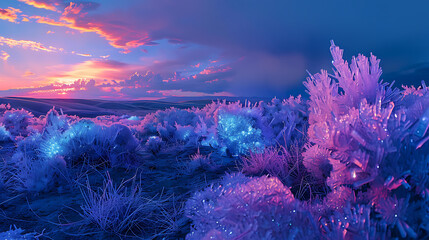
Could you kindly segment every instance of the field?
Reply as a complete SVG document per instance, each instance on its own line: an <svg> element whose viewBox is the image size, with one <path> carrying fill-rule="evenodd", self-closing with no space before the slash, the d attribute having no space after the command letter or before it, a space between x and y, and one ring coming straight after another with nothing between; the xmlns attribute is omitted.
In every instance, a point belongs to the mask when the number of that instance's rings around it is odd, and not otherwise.
<svg viewBox="0 0 429 240"><path fill-rule="evenodd" d="M381 80L381 70L376 56L353 58L350 65L342 59L342 50L331 43L334 73L321 72L310 76L304 83L306 95L268 101L224 100L193 100L178 102L146 101L61 100L49 99L6 98L0 100L0 143L1 168L0 185L0 238L17 239L153 239L356 239L427 238L429 227L429 165L429 88L422 81L422 86L397 89Z"/></svg>

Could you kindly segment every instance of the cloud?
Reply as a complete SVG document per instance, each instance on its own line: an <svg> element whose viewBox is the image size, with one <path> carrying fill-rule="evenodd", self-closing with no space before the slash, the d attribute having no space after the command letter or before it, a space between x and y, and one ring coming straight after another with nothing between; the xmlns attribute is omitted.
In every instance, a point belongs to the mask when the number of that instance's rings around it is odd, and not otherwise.
<svg viewBox="0 0 429 240"><path fill-rule="evenodd" d="M235 92L241 95L277 94L300 83L305 77L307 68L311 68L312 63L319 61L321 54L307 50L310 42L291 39L288 35L278 29L296 30L283 20L289 18L279 12L274 6L254 3L239 12L231 10L229 2L223 1L220 6L209 3L186 0L184 4L162 0L148 0L144 4L139 1L131 0L129 5L125 7L126 11L117 10L98 13L91 11L99 6L91 8L89 3L70 3L65 7L59 20L38 16L31 17L41 23L64 27L82 32L93 32L106 39L110 45L127 53L133 49L145 45L155 45L159 41L167 39L168 43L184 45L195 44L202 46L197 50L173 59L159 60L139 71L152 71L161 74L163 81L156 82L155 88L167 90L177 89L181 85L186 89L209 93L214 90L219 91L226 90ZM179 71L194 61L208 61L215 51L220 53L220 60L233 63L225 67L226 74L222 75L222 69L211 68L206 66L193 79L188 76L183 79L172 81L168 75ZM261 15L260 11L272 11L272 15L267 14ZM188 20L184 20L182 16L187 16ZM262 18L256 21L254 16ZM211 78L218 73L219 77ZM204 84L211 84L209 88ZM211 75L206 78L202 75ZM198 85L194 82L203 83Z"/></svg>
<svg viewBox="0 0 429 240"><path fill-rule="evenodd" d="M93 59L72 65L59 65L49 67L49 72L42 75L27 71L23 76L35 79L42 79L51 83L36 87L13 89L5 91L0 91L0 96L13 96L40 97L52 98L59 97L100 98L120 98L125 99L162 98L168 96L231 96L235 94L225 91L229 84L234 72L225 65L213 66L208 66L206 69L201 67L201 73L197 73L193 74L185 73L183 75L179 72L171 73L166 72L160 73L156 73L146 70L152 67L149 66L134 65L116 61L104 59ZM145 72L143 75L136 72Z"/></svg>
<svg viewBox="0 0 429 240"><path fill-rule="evenodd" d="M89 16L87 12L96 9L99 5L98 3L90 2L83 2L77 3L71 2L64 9L61 16L58 20L43 16L31 16L30 19L36 19L36 23L46 24L54 26L64 27L82 32L92 32L97 34L106 39L110 45L118 49L122 49L124 53L129 53L131 49L144 45L156 45L156 43L152 42L146 32L136 31L131 28L127 28L125 24L119 19L113 19L116 17L111 15L112 19L106 20L104 16Z"/></svg>
<svg viewBox="0 0 429 240"><path fill-rule="evenodd" d="M159 99L171 96L181 97L222 96L235 96L228 92L216 92L212 93L189 91L180 89L164 90L154 90L150 89L150 86L125 86L119 80L118 82L114 81L106 83L98 83L94 80L76 80L69 83L55 83L43 86L31 88L25 88L4 90L0 90L0 97L17 96L43 98L81 98L90 99L94 98L117 99Z"/></svg>
<svg viewBox="0 0 429 240"><path fill-rule="evenodd" d="M57 8L60 4L60 2L55 0L17 0L19 1L27 4L34 7L44 9L53 11L57 11Z"/></svg>
<svg viewBox="0 0 429 240"><path fill-rule="evenodd" d="M30 77L35 75L36 74L30 71L26 71L23 75L23 77Z"/></svg>
<svg viewBox="0 0 429 240"><path fill-rule="evenodd" d="M115 80L115 79L120 80L124 79L128 77L133 73L142 69L142 67L137 65L133 65L111 60L103 59L104 60L96 59L92 59L77 64L71 65L62 65L54 66L50 67L50 71L46 74L45 78L50 82L70 83L78 79Z"/></svg>
<svg viewBox="0 0 429 240"><path fill-rule="evenodd" d="M17 17L18 19L17 13L22 13L22 11L18 9L10 7L8 9L4 9L0 8L0 19L5 20L16 23Z"/></svg>
<svg viewBox="0 0 429 240"><path fill-rule="evenodd" d="M82 11L85 6L84 4L79 4L71 2L70 3L64 10L63 13L64 16L71 15L77 15Z"/></svg>
<svg viewBox="0 0 429 240"><path fill-rule="evenodd" d="M66 23L62 22L53 20L53 19L47 17L39 16L31 16L28 18L32 19L36 19L36 22L39 23L46 24L54 26L61 26L66 27L69 25Z"/></svg>
<svg viewBox="0 0 429 240"><path fill-rule="evenodd" d="M3 51L1 51L0 54L0 59L4 61L7 61L10 56L7 52Z"/></svg>
<svg viewBox="0 0 429 240"><path fill-rule="evenodd" d="M37 51L54 52L60 52L64 51L64 49L51 46L44 46L43 44L36 42L28 40L17 40L0 36L0 44L1 46L6 45L10 47L20 47L25 49L29 49L33 51Z"/></svg>
<svg viewBox="0 0 429 240"><path fill-rule="evenodd" d="M40 51L52 53L61 53L59 52L73 54L79 56L87 57L91 57L93 55L89 54L77 53L75 51L67 52L62 48L59 48L51 46L46 46L41 43L28 40L17 40L0 36L0 46L6 45L10 47L20 47L24 49L28 49L34 51Z"/></svg>
<svg viewBox="0 0 429 240"><path fill-rule="evenodd" d="M60 19L65 24L61 25L82 32L92 32L96 33L107 40L111 46L119 49L123 49L126 54L132 49L144 45L154 45L155 43L151 41L147 33L143 31L137 31L132 28L128 28L126 22L114 15L106 16L89 15L87 11L93 6L88 3L71 3L65 9Z"/></svg>
<svg viewBox="0 0 429 240"><path fill-rule="evenodd" d="M109 41L112 46L128 50L167 39L172 43L191 44L216 48L224 54L220 57L237 63L231 66L235 73L233 90L241 94L270 95L285 92L300 84L305 77L307 68L311 73L330 66L329 39L335 39L351 54L357 54L360 49L372 50L383 59L383 68L388 71L404 66L415 59L425 59L429 38L425 33L429 23L425 18L424 8L411 4L404 6L384 1L378 4L389 6L381 19L379 9L365 1L355 2L348 4L337 1L327 3L314 1L310 3L281 1L271 2L239 0L235 1L221 0L215 2L188 0L179 1L161 0L129 0L127 5L97 14L89 13L84 16L72 14L66 16L73 26L85 29L91 28ZM397 51L397 46L412 46L412 51ZM418 36L410 39L410 35Z"/></svg>
<svg viewBox="0 0 429 240"><path fill-rule="evenodd" d="M89 54L75 53L76 55L86 57L93 57L91 56L93 55Z"/></svg>

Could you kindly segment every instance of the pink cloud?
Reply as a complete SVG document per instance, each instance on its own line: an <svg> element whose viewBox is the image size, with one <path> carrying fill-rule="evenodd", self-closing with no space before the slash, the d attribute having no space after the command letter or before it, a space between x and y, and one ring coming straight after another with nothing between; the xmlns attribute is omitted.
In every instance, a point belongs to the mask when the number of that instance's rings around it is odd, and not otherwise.
<svg viewBox="0 0 429 240"><path fill-rule="evenodd" d="M22 11L18 9L10 7L8 9L4 9L0 8L0 19L5 20L16 23L17 17L18 19L17 13L22 13Z"/></svg>
<svg viewBox="0 0 429 240"><path fill-rule="evenodd" d="M17 0L19 1L27 4L37 8L45 9L53 11L57 11L57 6L61 5L60 4L59 1L51 0Z"/></svg>
<svg viewBox="0 0 429 240"><path fill-rule="evenodd" d="M10 56L7 52L3 51L1 51L0 54L0 59L4 61L7 61Z"/></svg>
<svg viewBox="0 0 429 240"><path fill-rule="evenodd" d="M64 10L58 21L51 18L43 16L31 16L30 19L36 19L36 23L46 24L54 26L64 27L82 32L93 32L106 39L110 45L116 48L121 49L123 53L129 53L131 49L144 45L157 45L152 41L147 33L143 31L137 31L133 28L129 28L120 19L110 19L117 17L112 15L108 19L104 16L89 16L87 11L86 13L84 8L91 8L91 3L78 3L70 2L68 6Z"/></svg>
<svg viewBox="0 0 429 240"><path fill-rule="evenodd" d="M71 2L70 2L69 6L67 6L64 10L63 14L64 16L71 15L77 15L83 10L84 6L83 4L79 4Z"/></svg>
<svg viewBox="0 0 429 240"><path fill-rule="evenodd" d="M90 79L101 80L106 79L110 80L119 79L119 80L128 78L132 73L140 70L143 68L140 66L127 64L120 62L105 59L101 60L94 59L92 60L88 60L77 64L71 65L61 65L50 67L51 71L46 74L45 78L50 82L70 83L75 81L77 79Z"/></svg>
<svg viewBox="0 0 429 240"><path fill-rule="evenodd" d="M36 74L30 71L26 71L23 75L23 77L30 77L35 75Z"/></svg>

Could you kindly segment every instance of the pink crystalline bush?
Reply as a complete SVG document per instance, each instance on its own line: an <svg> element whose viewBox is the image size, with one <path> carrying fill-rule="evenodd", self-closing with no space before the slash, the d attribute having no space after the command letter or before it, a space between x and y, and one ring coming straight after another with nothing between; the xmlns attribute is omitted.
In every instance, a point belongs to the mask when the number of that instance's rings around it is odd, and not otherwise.
<svg viewBox="0 0 429 240"><path fill-rule="evenodd" d="M308 132L309 142L303 155L304 163L310 174L319 179L326 176L326 183L331 189L324 200L325 204L328 208L326 220L336 216L329 212L343 206L348 202L375 206L374 213L381 217L383 221L373 220L376 231L366 228L367 238L387 236L391 237L396 236L414 238L426 231L428 227L421 223L427 219L428 200L429 148L428 142L429 112L429 98L428 89L424 83L419 88L405 87L403 93L380 81L381 72L379 61L372 54L369 60L362 55L352 59L351 65L342 59L342 51L332 43L331 50L333 58L334 74L329 76L326 71L310 76L305 84L310 95L309 106L309 127ZM330 238L341 232L347 233L346 229L337 228L330 225L327 235L333 234ZM328 162L331 168L327 175L325 166ZM408 205L417 206L411 209ZM355 193L357 198L352 197Z"/></svg>
<svg viewBox="0 0 429 240"><path fill-rule="evenodd" d="M194 221L190 232L185 239L317 239L318 234L318 230L312 217L308 211L304 210L294 198L290 190L286 187L275 177L270 178L265 176L257 178L247 178L240 174L226 175L219 185L212 186L201 192L197 192L194 196L189 199L186 205L186 214Z"/></svg>
<svg viewBox="0 0 429 240"><path fill-rule="evenodd" d="M381 71L378 61L375 56L371 55L370 60L362 55L352 59L350 66L342 58L343 51L332 43L331 50L335 69L333 79L324 71L309 77L304 84L307 88L310 98L309 104L310 108L308 136L311 143L319 146L320 150L325 149L330 151L329 161L333 169L328 180L328 185L333 189L342 184L352 184L359 186L371 181L377 176L377 167L381 162L384 152L394 152L388 132L388 122L398 97L398 92L380 81ZM306 154L306 158L318 159L319 151L313 151ZM379 150L384 149L382 154ZM314 149L310 147L307 151Z"/></svg>

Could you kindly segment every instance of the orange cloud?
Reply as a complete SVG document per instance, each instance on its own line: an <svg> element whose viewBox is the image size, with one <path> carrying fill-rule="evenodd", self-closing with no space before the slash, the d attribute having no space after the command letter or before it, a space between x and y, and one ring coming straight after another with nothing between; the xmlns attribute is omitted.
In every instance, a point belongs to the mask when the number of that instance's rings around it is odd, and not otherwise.
<svg viewBox="0 0 429 240"><path fill-rule="evenodd" d="M76 55L81 56L88 57L92 57L92 55L91 54L87 54L75 53Z"/></svg>
<svg viewBox="0 0 429 240"><path fill-rule="evenodd" d="M47 17L37 16L32 16L29 18L33 19L37 19L36 22L39 23L46 24L54 26L59 26L68 27L68 24L67 24L63 22L56 21L52 19Z"/></svg>
<svg viewBox="0 0 429 240"><path fill-rule="evenodd" d="M25 49L29 49L35 51L57 52L63 52L63 49L50 46L44 46L43 44L36 42L28 40L16 40L9 38L1 37L0 35L0 44L1 46L6 45L10 47L21 47Z"/></svg>
<svg viewBox="0 0 429 240"><path fill-rule="evenodd" d="M56 7L54 7L59 5L59 3L51 1L37 0L17 0L19 1L27 4L37 8L45 9L53 11L57 11Z"/></svg>
<svg viewBox="0 0 429 240"><path fill-rule="evenodd" d="M157 43L152 42L148 34L141 31L136 31L121 24L120 21L107 21L104 19L99 19L87 16L87 12L83 12L86 6L82 3L78 3L70 2L68 6L64 10L59 20L55 20L48 17L40 16L32 16L28 18L35 19L37 23L40 23L55 26L64 27L78 31L82 33L87 32L93 32L106 39L112 47L124 50L121 53L129 53L131 49L144 45L153 45ZM34 0L19 0L29 2Z"/></svg>
<svg viewBox="0 0 429 240"><path fill-rule="evenodd" d="M16 13L22 13L22 11L21 10L10 7L8 9L4 9L0 8L0 19L5 20L16 23L17 22L16 20L18 17Z"/></svg>
<svg viewBox="0 0 429 240"><path fill-rule="evenodd" d="M36 74L30 71L26 71L23 75L23 77L28 77L33 76Z"/></svg>
<svg viewBox="0 0 429 240"><path fill-rule="evenodd" d="M7 52L1 51L0 54L0 59L4 61L7 61L10 56Z"/></svg>
<svg viewBox="0 0 429 240"><path fill-rule="evenodd" d="M124 50L123 53L129 53L131 48L135 48L143 45L147 42L149 38L147 35L138 40L125 41L122 36L120 32L123 27L121 26L117 26L112 24L108 25L108 24L105 25L101 23L93 22L81 23L77 23L75 17L61 17L61 21L57 21L53 19L47 17L37 16L31 16L30 19L36 19L36 22L39 23L46 24L54 26L66 27L70 29L76 30L80 32L93 32L99 35L107 40L111 46ZM102 29L116 29L117 27L118 34L109 32ZM142 35L144 34L138 33L134 33L138 35Z"/></svg>
<svg viewBox="0 0 429 240"><path fill-rule="evenodd" d="M147 33L141 32L137 32L127 28L122 25L116 25L116 24L98 21L92 21L89 19L79 21L80 16L76 15L72 15L63 15L61 18L62 21L67 22L62 25L71 29L77 30L81 32L93 32L99 35L107 40L111 46L120 49L124 49L123 53L129 53L131 49L147 44L153 44L150 39Z"/></svg>
<svg viewBox="0 0 429 240"><path fill-rule="evenodd" d="M53 74L49 74L46 77L47 80L52 83L57 82L62 83L69 84L73 82L77 79L99 79L97 80L106 79L112 80L115 79L124 79L130 76L132 72L137 71L141 67L110 60L88 60L81 63L75 65L67 66L57 66L51 68Z"/></svg>

